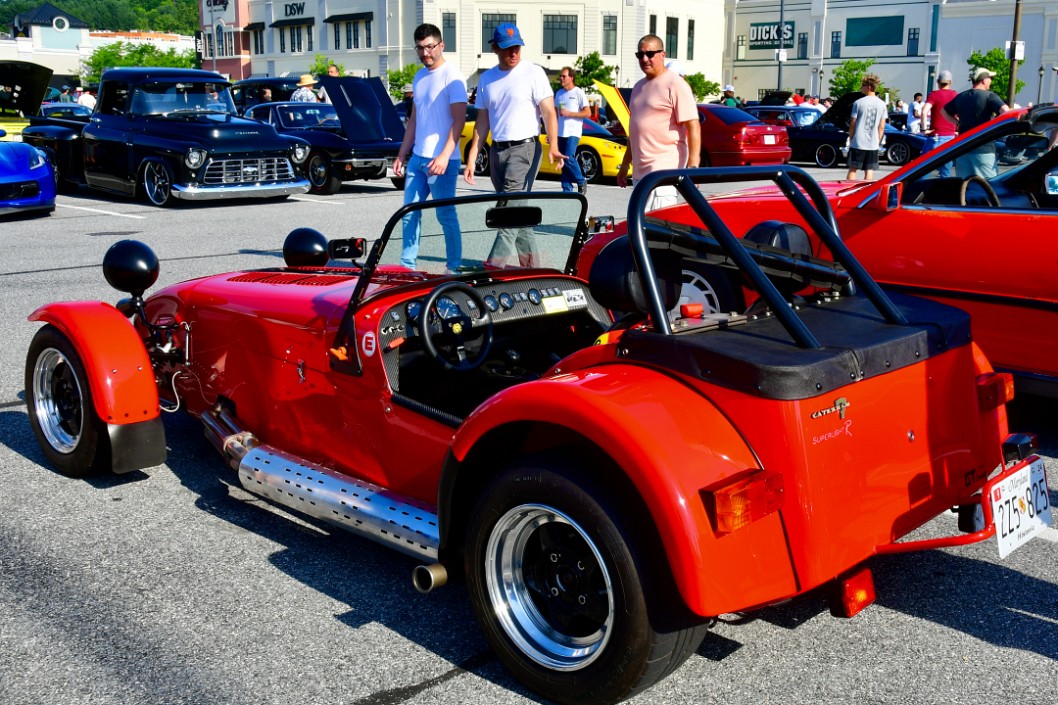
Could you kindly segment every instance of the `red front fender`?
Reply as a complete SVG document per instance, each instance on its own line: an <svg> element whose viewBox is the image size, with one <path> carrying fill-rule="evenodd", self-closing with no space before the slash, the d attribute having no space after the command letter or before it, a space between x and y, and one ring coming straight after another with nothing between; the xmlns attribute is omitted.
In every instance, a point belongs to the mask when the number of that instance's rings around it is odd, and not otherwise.
<svg viewBox="0 0 1058 705"><path fill-rule="evenodd" d="M512 387L490 400L467 419L454 441L452 453L461 462L486 435L526 422L565 427L606 452L629 478L648 509L659 534L672 574L688 608L699 615L708 616L781 598L797 591L778 514L720 538L713 530L700 493L701 489L745 470L760 467L752 451L732 424L707 398L679 380L647 368L625 365L606 365Z"/></svg>
<svg viewBox="0 0 1058 705"><path fill-rule="evenodd" d="M123 425L153 419L159 415L159 398L152 367L142 340L129 320L112 305L102 302L63 302L43 306L29 315L28 320L48 322L59 329L71 342L81 357L91 390L96 412L101 419L110 425Z"/></svg>

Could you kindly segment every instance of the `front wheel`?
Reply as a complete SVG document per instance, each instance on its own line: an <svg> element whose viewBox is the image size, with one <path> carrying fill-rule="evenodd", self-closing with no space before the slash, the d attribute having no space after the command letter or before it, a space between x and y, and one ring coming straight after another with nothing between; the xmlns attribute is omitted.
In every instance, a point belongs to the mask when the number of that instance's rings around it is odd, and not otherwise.
<svg viewBox="0 0 1058 705"><path fill-rule="evenodd" d="M393 185L397 190L402 191L405 189L406 183L406 177L392 177L391 181Z"/></svg>
<svg viewBox="0 0 1058 705"><path fill-rule="evenodd" d="M649 564L649 557L659 552L649 550L641 528L624 526L627 517L638 516L590 480L577 480L577 473L557 459L545 458L500 472L482 491L468 524L465 566L469 591L479 622L493 649L519 680L544 697L562 703L613 703L645 689L672 671L696 649L708 628L681 617L668 632L661 625L659 604L675 601L660 594L663 570Z"/></svg>
<svg viewBox="0 0 1058 705"><path fill-rule="evenodd" d="M142 185L143 193L153 205L161 207L171 206L174 200L172 196L173 177L170 168L164 162L156 161L147 161L142 168Z"/></svg>
<svg viewBox="0 0 1058 705"><path fill-rule="evenodd" d="M814 157L816 163L819 167L828 168L835 166L838 161L838 151L833 145L827 144L822 144L817 147Z"/></svg>
<svg viewBox="0 0 1058 705"><path fill-rule="evenodd" d="M310 185L310 192L317 195L330 195L338 191L341 186L341 180L334 175L332 164L322 153L314 152L310 156L306 166L306 175Z"/></svg>
<svg viewBox="0 0 1058 705"><path fill-rule="evenodd" d="M911 160L911 151L909 146L905 142L895 141L890 145L886 151L886 157L890 164L894 166L902 166Z"/></svg>
<svg viewBox="0 0 1058 705"><path fill-rule="evenodd" d="M27 356L25 374L25 388L30 422L34 434L44 454L52 465L67 476L78 477L101 473L110 469L110 445L104 422L96 414L88 381L81 358L67 337L52 325L45 325L33 338Z"/></svg>
<svg viewBox="0 0 1058 705"><path fill-rule="evenodd" d="M596 183L600 181L602 176L601 160L598 155L593 149L586 147L578 147L575 157L583 175L585 181L589 183Z"/></svg>

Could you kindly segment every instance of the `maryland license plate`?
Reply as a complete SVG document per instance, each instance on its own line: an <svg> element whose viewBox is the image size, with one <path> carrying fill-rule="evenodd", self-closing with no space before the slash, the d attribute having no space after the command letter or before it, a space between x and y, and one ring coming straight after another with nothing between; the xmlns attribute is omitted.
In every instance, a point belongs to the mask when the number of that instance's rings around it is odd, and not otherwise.
<svg viewBox="0 0 1058 705"><path fill-rule="evenodd" d="M1043 458L1037 458L1022 468L986 487L991 504L1000 558L1003 558L1051 525L1051 508Z"/></svg>

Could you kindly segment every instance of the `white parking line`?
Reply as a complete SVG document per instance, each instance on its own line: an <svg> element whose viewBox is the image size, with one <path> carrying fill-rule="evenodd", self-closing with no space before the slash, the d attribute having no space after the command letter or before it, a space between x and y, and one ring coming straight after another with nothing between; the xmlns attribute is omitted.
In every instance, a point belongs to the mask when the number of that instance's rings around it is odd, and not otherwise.
<svg viewBox="0 0 1058 705"><path fill-rule="evenodd" d="M146 219L146 216L131 214L126 214L94 208L74 206L60 203L57 203L56 206L62 208L67 208L114 216L135 219Z"/></svg>
<svg viewBox="0 0 1058 705"><path fill-rule="evenodd" d="M344 205L341 201L337 200L323 199L300 196L292 196L290 200L301 201L315 203L320 203L336 205Z"/></svg>

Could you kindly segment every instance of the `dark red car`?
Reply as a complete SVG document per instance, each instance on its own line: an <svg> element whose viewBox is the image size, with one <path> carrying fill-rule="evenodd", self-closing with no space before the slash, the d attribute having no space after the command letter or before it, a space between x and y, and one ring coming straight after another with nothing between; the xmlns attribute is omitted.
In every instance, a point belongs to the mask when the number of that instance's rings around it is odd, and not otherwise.
<svg viewBox="0 0 1058 705"><path fill-rule="evenodd" d="M767 124L747 112L737 108L713 104L699 104L698 108L701 127L701 166L735 166L784 164L790 162L791 152L787 131L783 126Z"/></svg>

